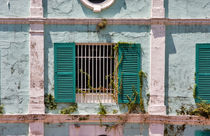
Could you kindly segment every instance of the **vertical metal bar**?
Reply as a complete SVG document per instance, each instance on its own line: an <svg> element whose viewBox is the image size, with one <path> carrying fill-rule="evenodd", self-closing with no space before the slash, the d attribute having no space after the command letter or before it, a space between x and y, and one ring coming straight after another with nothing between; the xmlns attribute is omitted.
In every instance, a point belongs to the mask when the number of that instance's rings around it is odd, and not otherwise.
<svg viewBox="0 0 210 136"><path fill-rule="evenodd" d="M85 75L84 73L85 79L84 77L85 81L84 84L85 82L85 88L84 86L85 90L84 90L87 94L87 75L86 77L87 72L87 68L86 70L87 66L86 62L87 56L86 58L87 53L86 55L86 50L87 46L84 46L85 50L84 60L85 62L85 68L84 72L86 73ZM86 97L84 97L85 100L84 101L86 102Z"/></svg>
<svg viewBox="0 0 210 136"><path fill-rule="evenodd" d="M81 93L79 91L80 86L79 85L79 80L80 82L79 78L80 80L79 75L79 62L80 64L79 59L79 46L76 46L77 52L77 61L76 59L77 65L77 87L78 91L77 94ZM77 97L76 96L76 98L77 98Z"/></svg>
<svg viewBox="0 0 210 136"><path fill-rule="evenodd" d="M95 74L94 67L94 61L95 63L94 58L94 48L96 47L92 46L92 87L95 88L94 83L94 78ZM93 96L94 94L94 90L92 90L92 103L94 100Z"/></svg>
<svg viewBox="0 0 210 136"><path fill-rule="evenodd" d="M101 46L104 48L102 48L103 54L103 77L102 75L103 80L103 100L105 100L105 92L104 91L106 91L105 88L105 54L106 50L105 52L105 46Z"/></svg>
<svg viewBox="0 0 210 136"><path fill-rule="evenodd" d="M110 63L110 87L109 91L110 89L109 93L111 94L112 93L112 89L113 87L112 86L111 79L113 79L112 75L113 77L112 73L113 75L112 68L112 58L113 60L112 56L113 56L112 46L111 49L110 56L111 54ZM112 82L113 82L113 81L112 80Z"/></svg>
<svg viewBox="0 0 210 136"><path fill-rule="evenodd" d="M82 90L81 95L81 102L83 102L83 94L82 96L83 90L83 73L81 71L81 92ZM81 69L79 70L83 70L83 57L82 59L83 55L83 46L81 44Z"/></svg>
<svg viewBox="0 0 210 136"><path fill-rule="evenodd" d="M106 89L107 100L108 98L109 95L108 94L108 87L109 89L108 84L108 80L109 76L108 78L109 75L108 70L108 62L109 56L108 52L109 50L109 46L107 44L107 59L106 57L107 61L107 68L106 66L107 74L106 72L107 77L106 82L107 82Z"/></svg>
<svg viewBox="0 0 210 136"><path fill-rule="evenodd" d="M91 63L90 58L91 60L90 55L90 46L88 46L88 53L89 51L88 56L88 73L91 74L90 70L90 61ZM89 86L88 87L90 93L91 91L91 95L92 93ZM91 83L90 80L89 82ZM89 75L91 76L93 75Z"/></svg>
<svg viewBox="0 0 210 136"><path fill-rule="evenodd" d="M102 86L101 79L102 70L101 69L101 56L102 58L101 53L101 45L99 45L99 86ZM102 92L100 88L99 95L99 101L101 97L101 92Z"/></svg>
<svg viewBox="0 0 210 136"><path fill-rule="evenodd" d="M98 46L96 46L96 77L95 75L96 79L96 94L98 93L97 90L98 91L97 87L98 88L97 82L98 83L97 81L98 77L97 79L98 75L98 72L97 74L98 70L97 66L98 64L98 56L97 58L98 49L97 51Z"/></svg>

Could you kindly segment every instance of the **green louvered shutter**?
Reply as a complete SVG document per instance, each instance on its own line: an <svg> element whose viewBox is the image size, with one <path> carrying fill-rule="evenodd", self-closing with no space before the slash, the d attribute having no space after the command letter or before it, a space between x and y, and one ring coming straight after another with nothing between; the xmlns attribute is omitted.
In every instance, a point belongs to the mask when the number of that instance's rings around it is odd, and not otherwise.
<svg viewBox="0 0 210 136"><path fill-rule="evenodd" d="M75 75L75 43L55 43L54 46L54 70L55 88L55 101L58 102L75 102L75 90L76 86L75 81L76 80Z"/></svg>
<svg viewBox="0 0 210 136"><path fill-rule="evenodd" d="M195 132L195 136L210 136L210 131L199 131L201 130Z"/></svg>
<svg viewBox="0 0 210 136"><path fill-rule="evenodd" d="M196 82L197 86L196 97L196 102L199 102L199 98L203 100L206 100L209 104L210 102L210 44L197 44L196 47Z"/></svg>
<svg viewBox="0 0 210 136"><path fill-rule="evenodd" d="M119 44L119 54L118 58L119 62L121 61L120 66L119 64L118 80L119 78L118 84L119 82L119 87L118 102L121 103L128 103L129 101L127 97L128 95L131 99L133 95L133 89L135 89L138 93L138 95L140 91L139 90L140 85L139 78L139 74L141 62L140 56L141 58L140 44ZM137 103L139 103L139 94L137 98Z"/></svg>

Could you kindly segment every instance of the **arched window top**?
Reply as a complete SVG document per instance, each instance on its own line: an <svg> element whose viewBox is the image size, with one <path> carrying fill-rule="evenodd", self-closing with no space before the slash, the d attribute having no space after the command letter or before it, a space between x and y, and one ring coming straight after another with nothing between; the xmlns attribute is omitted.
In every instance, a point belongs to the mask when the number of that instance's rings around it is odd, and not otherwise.
<svg viewBox="0 0 210 136"><path fill-rule="evenodd" d="M115 0L80 0L85 6L91 9L95 12L102 12L100 11L109 7L113 4Z"/></svg>

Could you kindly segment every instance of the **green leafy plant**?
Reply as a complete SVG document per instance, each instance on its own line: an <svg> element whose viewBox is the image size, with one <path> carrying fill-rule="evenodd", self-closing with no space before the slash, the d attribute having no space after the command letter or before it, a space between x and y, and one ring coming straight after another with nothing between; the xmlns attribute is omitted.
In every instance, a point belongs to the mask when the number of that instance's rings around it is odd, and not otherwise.
<svg viewBox="0 0 210 136"><path fill-rule="evenodd" d="M105 106L101 103L99 105L99 110L98 114L101 115L106 115L107 114L107 110Z"/></svg>
<svg viewBox="0 0 210 136"><path fill-rule="evenodd" d="M140 86L140 109L141 113L145 113L146 112L144 106L143 92L143 88L144 78L147 78L146 72L145 74L142 70L140 71L139 72Z"/></svg>
<svg viewBox="0 0 210 136"><path fill-rule="evenodd" d="M107 25L107 20L105 19L103 19L97 24L96 29L98 31L102 29L105 29Z"/></svg>
<svg viewBox="0 0 210 136"><path fill-rule="evenodd" d="M197 109L196 107L193 111L193 115L195 115L202 116L206 118L210 118L210 104L209 104L205 101L204 100L200 100L200 103L195 104L197 105Z"/></svg>
<svg viewBox="0 0 210 136"><path fill-rule="evenodd" d="M76 103L75 103L73 104L72 104L68 107L61 110L60 113L63 114L71 114L75 112L75 110L76 112L78 107Z"/></svg>
<svg viewBox="0 0 210 136"><path fill-rule="evenodd" d="M57 104L55 103L54 96L53 96L50 94L45 94L45 99L44 100L45 106L47 109L54 110L57 108Z"/></svg>
<svg viewBox="0 0 210 136"><path fill-rule="evenodd" d="M118 112L119 111L115 109L112 111L113 114L117 114Z"/></svg>
<svg viewBox="0 0 210 136"><path fill-rule="evenodd" d="M79 121L89 120L87 119L89 119L89 115L87 115L83 117L79 117Z"/></svg>
<svg viewBox="0 0 210 136"><path fill-rule="evenodd" d="M3 114L4 112L4 105L2 103L0 106L0 114Z"/></svg>

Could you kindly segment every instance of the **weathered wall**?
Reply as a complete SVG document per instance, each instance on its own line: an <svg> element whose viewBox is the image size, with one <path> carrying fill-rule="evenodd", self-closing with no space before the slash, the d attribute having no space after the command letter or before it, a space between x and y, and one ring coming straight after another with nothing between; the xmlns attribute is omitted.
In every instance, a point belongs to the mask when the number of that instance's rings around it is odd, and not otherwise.
<svg viewBox="0 0 210 136"><path fill-rule="evenodd" d="M179 110L182 105L186 107L188 107L195 104L193 96L193 88L195 81L194 82L195 64L195 49L196 43L210 43L210 26L203 26L197 25L195 26L167 26L166 29L166 84L166 106L168 106L168 110L169 114L176 114L176 110Z"/></svg>
<svg viewBox="0 0 210 136"><path fill-rule="evenodd" d="M27 25L0 25L0 77L1 81L0 86L1 84L0 93L1 99L0 103L4 105L4 110L6 114L21 114L26 113L28 112L28 108L29 86L29 35L28 30L29 26Z"/></svg>
<svg viewBox="0 0 210 136"><path fill-rule="evenodd" d="M29 16L29 10L30 4L30 0L17 0L19 1L15 0L1 0L0 7L0 17L25 17Z"/></svg>
<svg viewBox="0 0 210 136"><path fill-rule="evenodd" d="M28 136L28 124L0 124L0 135L3 136Z"/></svg>
<svg viewBox="0 0 210 136"><path fill-rule="evenodd" d="M53 43L82 42L96 43L99 42L116 43L120 41L123 42L141 43L142 53L142 70L147 73L148 73L148 75L147 79L149 79L149 59L150 61L149 54L149 35L150 27L148 26L128 26L124 25L114 26L108 26L103 30L99 31L101 32L96 32L96 26L94 25L46 25L45 28L45 93L55 94L54 93L54 62ZM79 104L79 114L97 114L97 112L99 104ZM64 104L59 104L58 106L58 110L54 111L49 111L51 112L58 113L58 112L62 107L66 107L66 105ZM109 108L110 109L114 108L119 110L119 106L115 104L108 104ZM145 106L147 101L146 98L146 93L148 92L148 88L144 91L143 95L145 104Z"/></svg>
<svg viewBox="0 0 210 136"><path fill-rule="evenodd" d="M85 7L80 1L81 0L58 0L60 1L54 0L43 0L44 12L45 17L57 17L62 18L60 17L83 18L148 18L150 17L150 13L151 1L149 0L116 0L114 4L110 7L98 13L94 13L93 11L88 8Z"/></svg>
<svg viewBox="0 0 210 136"><path fill-rule="evenodd" d="M165 125L164 136L175 136L173 135L182 136L197 136L195 135L196 131L204 131L208 130L209 132L210 126L204 126L188 125L173 125L167 124L169 125Z"/></svg>
<svg viewBox="0 0 210 136"><path fill-rule="evenodd" d="M171 18L210 18L210 13L209 15L210 9L210 1L208 0L165 0L166 17Z"/></svg>

